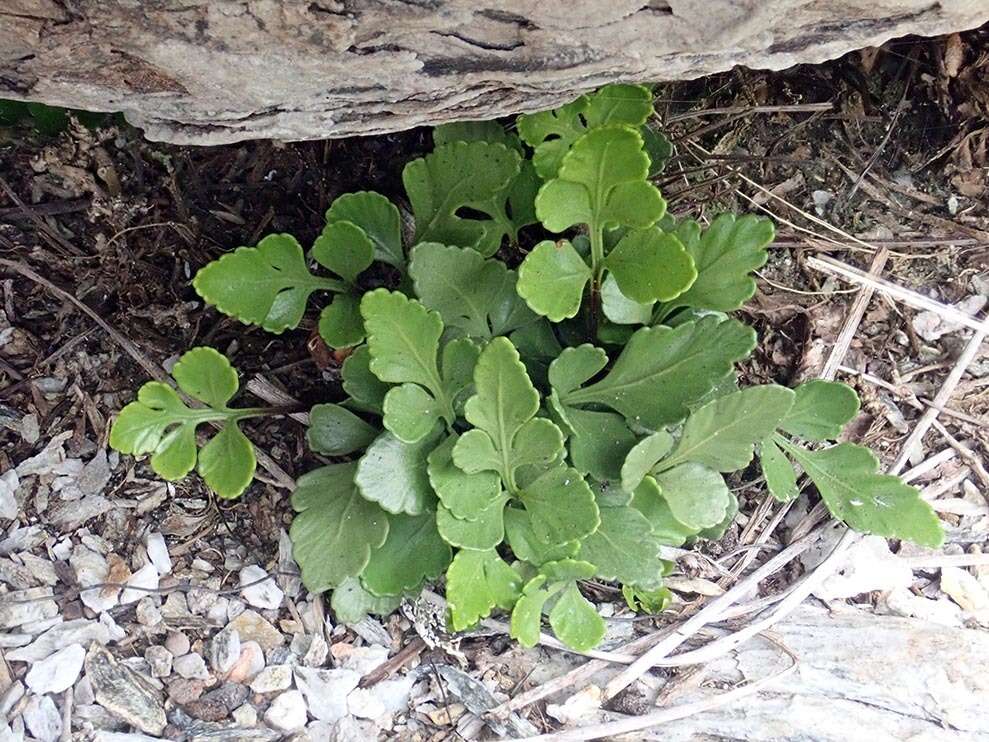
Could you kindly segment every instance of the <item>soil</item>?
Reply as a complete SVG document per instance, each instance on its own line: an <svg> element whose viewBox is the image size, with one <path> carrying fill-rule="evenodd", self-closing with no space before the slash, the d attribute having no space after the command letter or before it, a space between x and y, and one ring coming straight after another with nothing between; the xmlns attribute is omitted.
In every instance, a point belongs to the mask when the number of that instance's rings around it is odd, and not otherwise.
<svg viewBox="0 0 989 742"><path fill-rule="evenodd" d="M770 262L760 271L759 292L742 314L759 331L760 347L743 372L749 381L791 384L819 372L854 296L854 288L807 265L808 257L826 255L866 270L878 247L892 253L882 277L949 305L989 292L989 28L939 39L904 39L821 65L768 73L740 69L696 81L655 86L658 121L677 148L659 182L674 214L706 220L722 210L763 212L776 218L778 229ZM231 320L204 305L189 284L196 270L225 252L273 232L289 232L307 246L321 230L327 205L341 193L369 188L403 204L402 166L431 147L428 129L374 138L297 143L255 142L208 148L178 147L150 142L126 125L94 130L76 125L53 139L22 128L0 130L0 258L29 267L82 302L156 364L167 364L192 345L212 345L229 356L245 382L259 374L306 405L339 398L338 361L313 334L315 310L299 329L276 336ZM148 378L144 369L84 313L15 270L0 268L4 321L0 331L0 474L39 452L56 433L69 430L68 455L87 458L106 446L109 419ZM240 543L260 565L277 559L279 536L292 520L287 493L263 473L237 503L217 502L194 475L169 487L163 498L148 464L128 459L113 472L109 496L147 504L87 525L129 560L148 526L163 530L180 562L201 555L222 565L228 542ZM840 377L857 387L865 404L853 434L890 460L918 412L909 400L934 396L965 339L956 331L928 340L916 309L878 298L872 302L844 364L886 384L846 372ZM984 462L989 449L989 351L983 350L958 389L943 423ZM293 478L317 465L304 444L304 427L292 421L260 420L246 425L248 436ZM709 556L722 557L750 538L744 524L755 518L764 493L753 470L734 482L743 498L742 517ZM717 581L720 574L701 557L680 564L684 576ZM46 522L33 497L20 515L21 524ZM24 435L23 419L34 414L41 436ZM698 596L687 591L676 610L690 612ZM593 595L615 601L614 593L604 586ZM944 440L928 440L928 451L944 448ZM487 654L508 646L487 641Z"/></svg>

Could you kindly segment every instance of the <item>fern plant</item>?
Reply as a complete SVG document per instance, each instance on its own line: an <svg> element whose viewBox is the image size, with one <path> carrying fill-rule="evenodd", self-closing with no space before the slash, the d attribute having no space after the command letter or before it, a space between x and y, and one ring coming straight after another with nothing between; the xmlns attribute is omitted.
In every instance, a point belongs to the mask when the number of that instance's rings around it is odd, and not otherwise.
<svg viewBox="0 0 989 742"><path fill-rule="evenodd" d="M730 315L756 291L752 272L765 262L774 227L764 218L723 214L704 226L668 216L661 194L651 181L671 151L667 140L646 125L653 108L648 88L617 84L552 111L518 117L516 134L493 122L445 125L434 130L435 151L406 165L403 177L416 226L411 246L403 247L398 208L376 193L342 195L326 212L326 228L307 254L291 235L274 235L222 257L199 271L192 285L216 309L276 333L298 326L312 294L331 293L318 325L327 344L353 349L342 366L342 396L311 409L308 447L334 461L300 477L292 497L294 553L310 591L332 591L331 605L340 620L355 621L367 613L386 613L431 581L444 579L451 629L465 630L496 610L510 613L512 635L527 646L538 641L544 618L562 642L582 651L599 643L605 624L580 587L589 578L618 583L633 610L660 611L666 603L664 547L720 538L739 510L724 475L748 469L757 458L770 492L783 502L799 495L802 471L835 517L860 531L937 546L943 536L937 517L914 488L879 472L876 457L861 445L834 442L859 409L855 392L844 384L812 380L792 390L773 384L739 388L735 368L757 345L754 331ZM151 453L150 465L165 478L181 478L197 465L207 484L224 497L238 496L249 484L255 459L238 423L265 410L227 406L237 388L235 373L217 352L204 348L189 351L172 372L179 389L206 406L189 407L165 384L148 383L115 421L110 444L127 454ZM375 260L389 265L390 285L369 290L363 275ZM197 453L196 428L202 421L221 425L220 432ZM334 275L313 274L313 262Z"/></svg>

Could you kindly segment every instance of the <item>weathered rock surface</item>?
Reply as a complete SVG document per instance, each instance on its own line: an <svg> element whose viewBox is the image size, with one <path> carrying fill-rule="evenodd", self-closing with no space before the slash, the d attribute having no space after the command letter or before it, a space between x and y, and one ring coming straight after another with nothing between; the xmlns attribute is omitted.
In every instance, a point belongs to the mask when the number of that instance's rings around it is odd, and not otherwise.
<svg viewBox="0 0 989 742"><path fill-rule="evenodd" d="M986 0L876 0L867 4L850 0L571 0L565 3L524 0L325 0L309 3L233 0L190 0L181 4L114 0L11 0L0 5L0 96L96 110L121 110L152 139L193 144L214 144L253 138L304 139L384 132L460 119L479 119L554 106L607 82L687 79L739 66L778 69L805 62L815 63L905 34L933 35L972 28L989 19Z"/></svg>

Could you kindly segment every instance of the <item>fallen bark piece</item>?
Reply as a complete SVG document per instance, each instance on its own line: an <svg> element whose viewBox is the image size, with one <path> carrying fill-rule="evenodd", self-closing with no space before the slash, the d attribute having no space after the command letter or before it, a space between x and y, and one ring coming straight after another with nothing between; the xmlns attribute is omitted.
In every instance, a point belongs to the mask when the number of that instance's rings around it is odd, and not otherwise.
<svg viewBox="0 0 989 742"><path fill-rule="evenodd" d="M907 34L936 35L975 27L989 19L989 6L982 0L879 0L875 2L774 0L758 3L739 0L573 0L569 2L442 0L415 2L333 0L309 3L252 3L223 0L194 0L182 4L81 0L68 6L51 0L21 0L0 8L0 96L94 110L119 109L151 139L187 144L219 144L253 138L308 139L392 131L462 119L482 119L554 107L609 82L690 79L741 65L778 70L799 63L815 63Z"/></svg>
<svg viewBox="0 0 989 742"><path fill-rule="evenodd" d="M835 613L807 604L772 629L772 637L800 659L797 672L741 702L663 725L662 739L673 742L710 738L782 742L813 739L817 742L872 742L889 739L922 739L934 742L989 740L989 719L983 711L989 693L989 678L984 671L989 659L989 635L980 630L947 627L916 619L880 615L854 609ZM735 655L721 658L707 666L704 677L705 690L673 695L666 703L673 705L697 700L718 688L758 680L775 674L791 661L776 645L759 637L742 646Z"/></svg>

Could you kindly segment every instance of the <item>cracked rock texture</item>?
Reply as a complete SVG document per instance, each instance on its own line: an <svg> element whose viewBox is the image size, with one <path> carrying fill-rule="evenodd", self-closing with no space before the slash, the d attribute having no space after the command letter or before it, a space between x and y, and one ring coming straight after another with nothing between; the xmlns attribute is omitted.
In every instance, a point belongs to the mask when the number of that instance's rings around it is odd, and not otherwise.
<svg viewBox="0 0 989 742"><path fill-rule="evenodd" d="M152 139L185 144L217 144L252 138L305 139L386 132L454 120L486 118L555 106L608 82L687 79L739 66L778 69L801 63L815 63L905 34L934 35L971 28L989 20L988 0L539 0L323 0L319 2L253 0L6 0L0 3L0 96L93 110L120 110Z"/></svg>

